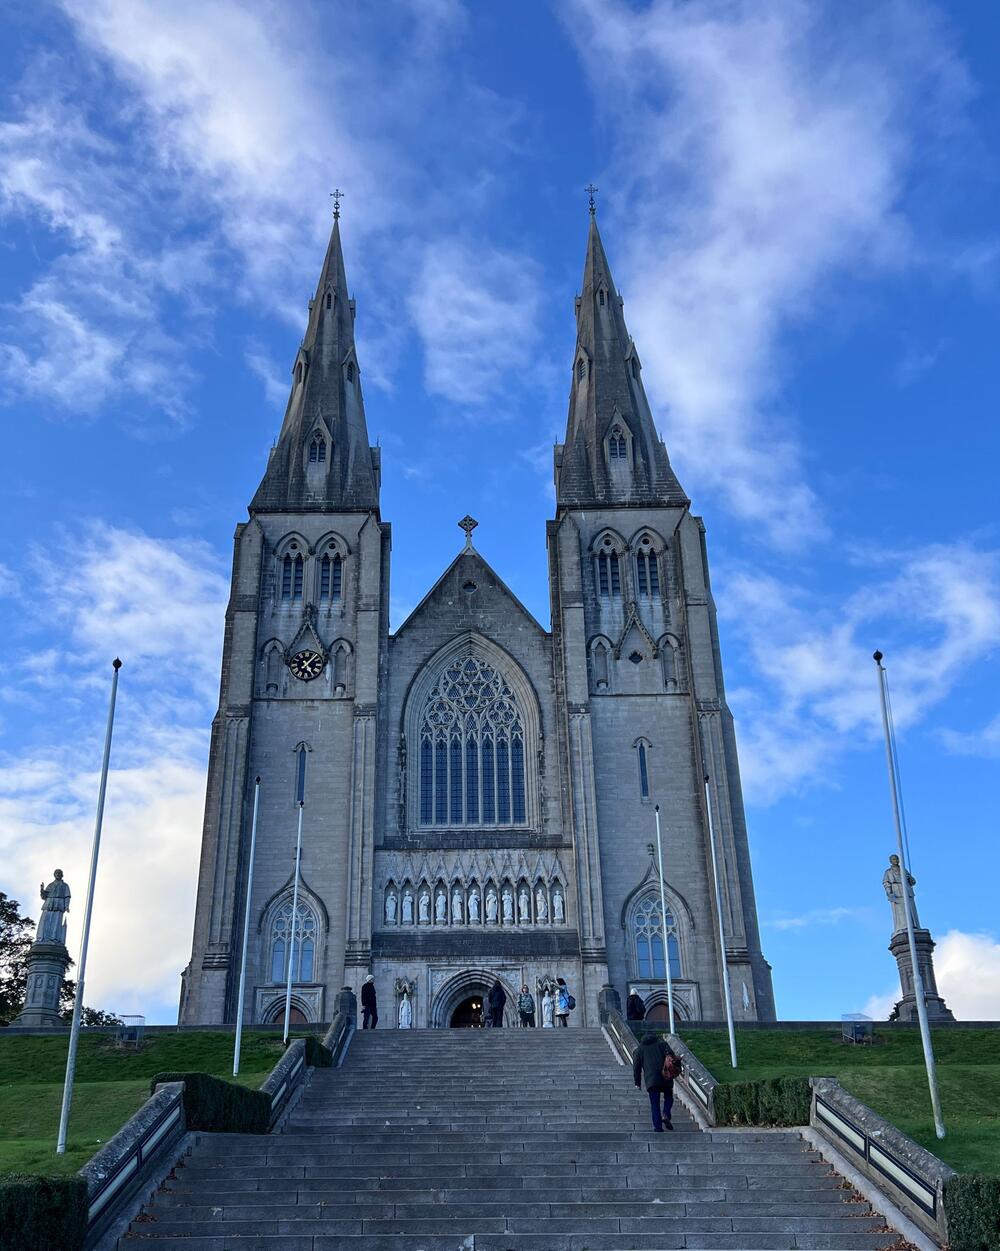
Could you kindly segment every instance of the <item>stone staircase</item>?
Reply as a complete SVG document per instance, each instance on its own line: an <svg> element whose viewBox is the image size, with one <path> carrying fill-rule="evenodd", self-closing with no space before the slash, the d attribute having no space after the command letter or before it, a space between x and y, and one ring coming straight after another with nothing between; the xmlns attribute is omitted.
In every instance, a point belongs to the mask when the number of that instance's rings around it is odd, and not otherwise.
<svg viewBox="0 0 1000 1251"><path fill-rule="evenodd" d="M610 1251L668 1249L876 1249L898 1241L879 1216L792 1132L700 1132L678 1103L674 1133L652 1133L645 1093L634 1089L630 1071L619 1065L600 1029L554 1030L358 1032L341 1070L317 1070L281 1133L273 1136L204 1135L119 1243L120 1251L231 1251Z"/></svg>

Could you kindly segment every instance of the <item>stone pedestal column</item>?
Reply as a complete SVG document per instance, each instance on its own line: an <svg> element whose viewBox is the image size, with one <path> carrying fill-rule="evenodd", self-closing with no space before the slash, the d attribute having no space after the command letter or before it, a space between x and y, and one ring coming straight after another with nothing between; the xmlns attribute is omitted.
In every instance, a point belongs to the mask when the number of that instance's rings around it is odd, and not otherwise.
<svg viewBox="0 0 1000 1251"><path fill-rule="evenodd" d="M928 930L920 928L913 930L918 963L924 986L927 1015L930 1021L953 1021L953 1015L938 992L932 955L935 944ZM901 1021L917 1021L916 999L914 993L910 949L906 931L897 931L892 937L889 948L897 962L903 995L895 1009L894 1016Z"/></svg>
<svg viewBox="0 0 1000 1251"><path fill-rule="evenodd" d="M621 1013L621 1000L618 992L613 986L605 984L598 995L598 1007L599 1019L602 1024L606 1023L612 1010Z"/></svg>
<svg viewBox="0 0 1000 1251"><path fill-rule="evenodd" d="M66 1026L60 1017L59 1004L62 983L70 963L69 953L62 943L36 941L30 948L28 954L28 970L24 1008L12 1024L23 1027L55 1027Z"/></svg>

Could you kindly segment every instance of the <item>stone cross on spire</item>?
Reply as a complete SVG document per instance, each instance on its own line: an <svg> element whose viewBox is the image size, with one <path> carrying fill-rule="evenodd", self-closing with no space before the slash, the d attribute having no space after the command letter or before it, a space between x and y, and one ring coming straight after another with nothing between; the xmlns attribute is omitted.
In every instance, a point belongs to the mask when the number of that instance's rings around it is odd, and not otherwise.
<svg viewBox="0 0 1000 1251"><path fill-rule="evenodd" d="M340 214L340 200L344 197L345 193L338 188L333 191L330 195L334 200L334 208L333 215L335 220L339 220Z"/></svg>
<svg viewBox="0 0 1000 1251"><path fill-rule="evenodd" d="M472 541L472 533L479 523L468 514L462 520L457 523L466 535L465 551L474 551Z"/></svg>
<svg viewBox="0 0 1000 1251"><path fill-rule="evenodd" d="M589 195L589 211L591 216L596 215L596 205L595 196L599 188L591 182L584 190Z"/></svg>

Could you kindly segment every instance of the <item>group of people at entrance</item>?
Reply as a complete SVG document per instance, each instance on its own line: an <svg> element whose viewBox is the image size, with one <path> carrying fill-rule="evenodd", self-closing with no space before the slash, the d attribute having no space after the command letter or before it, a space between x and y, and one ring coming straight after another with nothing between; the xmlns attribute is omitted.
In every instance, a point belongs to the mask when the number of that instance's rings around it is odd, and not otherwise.
<svg viewBox="0 0 1000 1251"><path fill-rule="evenodd" d="M549 983L544 984L541 1002L542 1028L550 1028L557 1024L567 1028L569 1015L577 1005L563 977L558 977L554 987ZM507 995L501 982L498 978L490 989L482 1006L481 1023L486 1028L502 1028ZM377 997L373 974L368 974L361 988L362 1029L375 1029L378 1022ZM535 1000L527 984L523 984L517 999L518 1024L523 1028L534 1028L536 1024ZM409 1016L405 1027L411 1026Z"/></svg>

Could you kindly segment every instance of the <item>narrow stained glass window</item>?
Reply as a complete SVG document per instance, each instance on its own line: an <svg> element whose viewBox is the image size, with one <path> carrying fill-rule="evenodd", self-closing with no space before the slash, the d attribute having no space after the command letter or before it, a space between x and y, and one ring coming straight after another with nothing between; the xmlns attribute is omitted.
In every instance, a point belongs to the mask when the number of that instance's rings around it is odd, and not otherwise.
<svg viewBox="0 0 1000 1251"><path fill-rule="evenodd" d="M463 814L463 772L462 768L463 758L461 738L457 735L452 738L450 752L451 756L450 765L450 822L453 826L462 824Z"/></svg>
<svg viewBox="0 0 1000 1251"><path fill-rule="evenodd" d="M421 743L420 768L420 811L422 824L429 825L433 823L433 748L429 738L424 738Z"/></svg>
<svg viewBox="0 0 1000 1251"><path fill-rule="evenodd" d="M522 824L525 820L525 790L524 767L524 752L523 741L519 738L515 738L511 745L512 777L512 790L513 824Z"/></svg>
<svg viewBox="0 0 1000 1251"><path fill-rule="evenodd" d="M445 741L438 741L435 750L435 819L438 824L444 825L448 824L447 791L447 745Z"/></svg>
<svg viewBox="0 0 1000 1251"><path fill-rule="evenodd" d="M508 742L504 739L499 739L496 746L497 766L497 814L498 824L503 825L510 824L510 794L509 751Z"/></svg>
<svg viewBox="0 0 1000 1251"><path fill-rule="evenodd" d="M638 755L640 782L640 792L643 799L649 799L649 783L646 745L640 743L638 747Z"/></svg>
<svg viewBox="0 0 1000 1251"><path fill-rule="evenodd" d="M466 779L467 819L470 824L478 824L479 818L478 769L478 743L475 737L469 737L466 743Z"/></svg>
<svg viewBox="0 0 1000 1251"><path fill-rule="evenodd" d="M488 735L483 738L482 753L482 820L484 825L493 825L495 817L494 788L494 757L492 740Z"/></svg>

